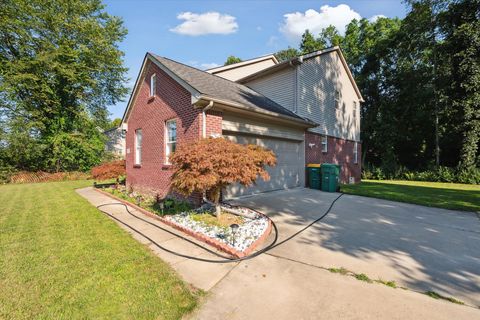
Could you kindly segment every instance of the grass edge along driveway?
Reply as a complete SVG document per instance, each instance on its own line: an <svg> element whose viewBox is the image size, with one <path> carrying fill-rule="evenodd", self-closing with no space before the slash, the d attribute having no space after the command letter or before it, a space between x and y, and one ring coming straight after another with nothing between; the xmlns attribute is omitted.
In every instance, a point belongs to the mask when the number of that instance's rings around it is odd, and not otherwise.
<svg viewBox="0 0 480 320"><path fill-rule="evenodd" d="M200 296L181 280L170 267L75 192L75 188L91 185L90 181L73 181L45 183L8 185L0 186L0 289L0 319L83 319L90 318L141 319L178 319L196 307Z"/></svg>
<svg viewBox="0 0 480 320"><path fill-rule="evenodd" d="M341 185L341 191L348 194L370 197L434 207L457 210L480 212L480 185L474 185L446 183L411 181L387 180L362 180L361 184L351 185Z"/></svg>

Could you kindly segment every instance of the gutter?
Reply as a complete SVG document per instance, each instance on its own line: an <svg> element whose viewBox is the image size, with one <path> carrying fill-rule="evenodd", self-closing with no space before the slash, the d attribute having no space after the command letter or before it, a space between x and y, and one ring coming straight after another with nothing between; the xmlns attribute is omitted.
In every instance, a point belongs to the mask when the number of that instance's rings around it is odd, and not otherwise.
<svg viewBox="0 0 480 320"><path fill-rule="evenodd" d="M203 110L206 108L210 109L211 107L207 107L212 103L221 104L221 105L235 109L253 112L263 115L294 123L298 125L300 124L304 127L308 128L312 128L318 126L318 124L312 121L303 118L299 118L278 113L258 108L253 107L249 107L241 104L225 100L213 98L208 96L199 96L197 103L202 100L204 101L208 101L209 103Z"/></svg>
<svg viewBox="0 0 480 320"><path fill-rule="evenodd" d="M206 111L207 111L213 107L213 100L210 100L207 106L202 109L202 138L206 138Z"/></svg>

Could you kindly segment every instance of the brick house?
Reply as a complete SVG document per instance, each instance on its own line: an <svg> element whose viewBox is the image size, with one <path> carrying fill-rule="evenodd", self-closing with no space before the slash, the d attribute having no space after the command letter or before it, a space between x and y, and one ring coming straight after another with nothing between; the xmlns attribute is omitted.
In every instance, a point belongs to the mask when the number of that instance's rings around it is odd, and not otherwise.
<svg viewBox="0 0 480 320"><path fill-rule="evenodd" d="M135 190L164 196L170 192L170 180L172 173L168 158L178 145L195 141L203 137L220 136L237 142L258 144L274 151L277 157L278 166L268 169L272 179L267 182L260 180L254 186L247 188L237 185L230 186L223 194L227 198L280 189L305 186L305 164L310 163L339 163L342 168L341 182L360 182L361 161L359 105L363 101L339 47L334 47L280 63L271 55L205 71L200 70L163 57L147 53L124 115L122 127L126 130L126 157L127 185Z"/></svg>

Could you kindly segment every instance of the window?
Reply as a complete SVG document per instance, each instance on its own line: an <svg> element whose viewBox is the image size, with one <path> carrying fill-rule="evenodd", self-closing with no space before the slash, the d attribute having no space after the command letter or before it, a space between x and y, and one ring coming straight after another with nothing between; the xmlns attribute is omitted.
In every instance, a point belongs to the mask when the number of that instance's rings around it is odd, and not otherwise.
<svg viewBox="0 0 480 320"><path fill-rule="evenodd" d="M353 117L355 121L357 117L357 103L355 100L353 103Z"/></svg>
<svg viewBox="0 0 480 320"><path fill-rule="evenodd" d="M353 157L354 155L354 163L357 164L358 162L358 144L356 141L354 144Z"/></svg>
<svg viewBox="0 0 480 320"><path fill-rule="evenodd" d="M339 90L335 90L335 107L338 108L340 107L340 101L341 97L340 92Z"/></svg>
<svg viewBox="0 0 480 320"><path fill-rule="evenodd" d="M328 140L327 136L323 136L321 142L322 148L322 152L327 153L328 151Z"/></svg>
<svg viewBox="0 0 480 320"><path fill-rule="evenodd" d="M153 74L150 79L150 96L152 97L156 95L156 74Z"/></svg>
<svg viewBox="0 0 480 320"><path fill-rule="evenodd" d="M135 157L134 161L135 165L140 165L141 163L141 159L142 141L142 129L139 129L135 130Z"/></svg>
<svg viewBox="0 0 480 320"><path fill-rule="evenodd" d="M166 122L166 142L165 159L165 163L169 165L169 157L174 151L175 153L176 145L176 120L173 119Z"/></svg>

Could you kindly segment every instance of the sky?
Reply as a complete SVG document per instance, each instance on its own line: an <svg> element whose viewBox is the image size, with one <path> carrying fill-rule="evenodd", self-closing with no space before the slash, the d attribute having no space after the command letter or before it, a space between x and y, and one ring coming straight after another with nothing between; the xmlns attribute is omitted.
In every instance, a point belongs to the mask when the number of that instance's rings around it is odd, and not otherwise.
<svg viewBox="0 0 480 320"><path fill-rule="evenodd" d="M404 18L406 11L405 4L400 0L301 1L278 0L274 1L234 0L211 1L203 0L188 1L184 0L104 0L108 14L121 17L129 33L119 47L125 54L124 61L128 70L128 87L132 89L146 52L152 52L201 69L207 69L223 64L229 55L237 56L244 60L275 52L288 47L297 47L304 29L308 29L316 34L329 25L334 25L343 33L345 25L355 18L375 19L380 16ZM112 119L122 118L129 96L124 101L109 107Z"/></svg>

